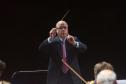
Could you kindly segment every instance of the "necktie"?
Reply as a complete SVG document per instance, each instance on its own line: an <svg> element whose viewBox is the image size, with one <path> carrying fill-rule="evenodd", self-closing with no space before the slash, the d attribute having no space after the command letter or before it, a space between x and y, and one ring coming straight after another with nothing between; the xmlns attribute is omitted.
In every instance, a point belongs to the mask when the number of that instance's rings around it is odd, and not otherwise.
<svg viewBox="0 0 126 84"><path fill-rule="evenodd" d="M67 61L66 50L65 43L65 39L62 44L62 48L63 58L62 58L66 63ZM64 73L67 73L68 69L69 70L67 66L64 64L63 63L62 70Z"/></svg>

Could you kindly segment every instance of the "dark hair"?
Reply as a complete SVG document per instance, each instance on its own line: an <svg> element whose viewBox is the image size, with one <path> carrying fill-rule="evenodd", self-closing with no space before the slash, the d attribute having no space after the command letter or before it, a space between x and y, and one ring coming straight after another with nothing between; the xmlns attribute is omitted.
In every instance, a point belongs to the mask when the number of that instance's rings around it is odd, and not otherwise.
<svg viewBox="0 0 126 84"><path fill-rule="evenodd" d="M0 71L3 71L6 67L6 63L4 61L0 60Z"/></svg>

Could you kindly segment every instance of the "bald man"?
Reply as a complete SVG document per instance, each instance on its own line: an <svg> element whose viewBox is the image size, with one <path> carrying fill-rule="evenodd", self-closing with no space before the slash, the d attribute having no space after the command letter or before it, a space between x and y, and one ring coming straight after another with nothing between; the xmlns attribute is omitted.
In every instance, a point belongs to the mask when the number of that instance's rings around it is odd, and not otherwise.
<svg viewBox="0 0 126 84"><path fill-rule="evenodd" d="M46 57L47 55L49 58L48 74L47 79L47 84L82 84L82 81L71 71L63 64L61 60L63 59L66 62L74 69L79 73L80 73L80 70L77 57L78 56L81 54L82 55L87 49L87 45L81 42L77 39L78 38L74 36L69 34L69 29L68 25L66 21L59 21L56 23L56 27L51 29L49 32L49 37L42 42L39 47L39 51L43 53L46 53Z"/></svg>
<svg viewBox="0 0 126 84"><path fill-rule="evenodd" d="M116 73L114 71L107 69L106 70L102 70L102 71L98 73L96 80L96 84L117 84L116 80L117 78Z"/></svg>
<svg viewBox="0 0 126 84"><path fill-rule="evenodd" d="M107 70L105 69L110 70L112 70L113 72L114 68L115 67L111 66L113 65L105 61L102 61L97 63L94 65L94 76L95 80L89 81L89 84L96 84L96 80L98 73L102 71L103 70Z"/></svg>

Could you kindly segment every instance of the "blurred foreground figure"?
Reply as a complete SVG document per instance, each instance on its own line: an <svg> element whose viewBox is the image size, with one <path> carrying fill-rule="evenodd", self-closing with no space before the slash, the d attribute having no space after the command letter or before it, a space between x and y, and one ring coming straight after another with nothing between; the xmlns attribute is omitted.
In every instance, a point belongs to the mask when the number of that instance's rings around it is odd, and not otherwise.
<svg viewBox="0 0 126 84"><path fill-rule="evenodd" d="M105 61L101 61L103 62L99 62L94 65L94 80L88 82L88 84L96 84L96 80L97 76L99 73L100 72L103 70L112 70L113 72L114 69L112 65L112 64L109 63Z"/></svg>
<svg viewBox="0 0 126 84"><path fill-rule="evenodd" d="M3 73L6 68L6 63L4 61L0 60L0 84L10 84L10 82L4 80L3 77Z"/></svg>
<svg viewBox="0 0 126 84"><path fill-rule="evenodd" d="M98 73L96 80L96 84L117 84L116 79L117 79L116 74L114 71L110 70L105 69L107 70L102 70L102 71Z"/></svg>

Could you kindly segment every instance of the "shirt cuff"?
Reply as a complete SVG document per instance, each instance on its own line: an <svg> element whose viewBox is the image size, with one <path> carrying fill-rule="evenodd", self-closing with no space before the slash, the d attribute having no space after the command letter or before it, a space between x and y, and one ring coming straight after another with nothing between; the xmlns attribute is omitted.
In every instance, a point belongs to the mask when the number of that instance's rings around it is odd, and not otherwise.
<svg viewBox="0 0 126 84"><path fill-rule="evenodd" d="M48 37L48 43L51 43L53 39L50 37Z"/></svg>
<svg viewBox="0 0 126 84"><path fill-rule="evenodd" d="M75 42L73 45L77 48L79 48L79 42Z"/></svg>

